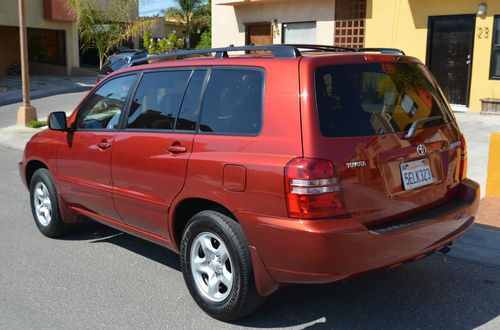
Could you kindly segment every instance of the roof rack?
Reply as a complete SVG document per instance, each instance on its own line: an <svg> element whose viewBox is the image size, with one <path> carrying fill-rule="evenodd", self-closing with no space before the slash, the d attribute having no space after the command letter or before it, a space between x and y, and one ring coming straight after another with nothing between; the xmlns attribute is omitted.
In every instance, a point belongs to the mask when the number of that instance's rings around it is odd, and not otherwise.
<svg viewBox="0 0 500 330"><path fill-rule="evenodd" d="M228 52L245 51L245 52L254 51L268 51L272 53L275 58L294 58L302 56L302 52L314 51L337 52L362 52L366 51L373 52L378 52L386 54L405 55L402 50L389 48L352 48L335 46L321 45L293 44L275 44L277 45L254 46L254 45L218 48L212 48L197 50L177 50L169 53L151 56L135 60L131 62L131 66L139 65L148 63L148 60L153 60L180 57L186 57L198 55L210 54L214 53L214 58L229 58Z"/></svg>
<svg viewBox="0 0 500 330"><path fill-rule="evenodd" d="M236 47L214 48L195 50L179 50L169 53L151 56L133 61L131 65L132 66L148 63L148 60L164 59L168 58L199 55L215 53L214 58L228 58L228 52L243 51L268 51L272 52L273 56L277 58L293 58L298 57L302 54L294 47L282 45L269 45L267 46L240 46Z"/></svg>

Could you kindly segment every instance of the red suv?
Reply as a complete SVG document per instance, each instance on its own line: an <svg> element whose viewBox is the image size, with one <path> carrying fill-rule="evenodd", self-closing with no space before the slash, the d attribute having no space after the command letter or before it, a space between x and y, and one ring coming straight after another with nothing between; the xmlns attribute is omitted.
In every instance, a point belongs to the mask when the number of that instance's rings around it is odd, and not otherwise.
<svg viewBox="0 0 500 330"><path fill-rule="evenodd" d="M19 168L23 181L29 189L34 220L41 232L49 237L62 236L78 218L89 218L179 252L186 285L194 299L206 313L221 320L234 320L254 311L279 287L297 283L326 283L416 260L448 247L473 224L479 201L479 185L466 178L466 144L448 104L434 78L419 60L390 49L351 49L321 46L276 45L237 47L199 51L182 51L157 57L192 57L187 59L133 66L109 75L91 91L67 120L64 113L52 113L49 118L49 130L37 133L27 145ZM228 56L230 51L240 51L238 55ZM216 55L199 57L203 52Z"/></svg>

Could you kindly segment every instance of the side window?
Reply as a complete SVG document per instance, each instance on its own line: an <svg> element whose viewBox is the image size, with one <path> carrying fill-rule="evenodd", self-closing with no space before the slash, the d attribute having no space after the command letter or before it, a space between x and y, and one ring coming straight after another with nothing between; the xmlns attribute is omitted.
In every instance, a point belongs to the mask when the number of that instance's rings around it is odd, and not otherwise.
<svg viewBox="0 0 500 330"><path fill-rule="evenodd" d="M177 120L175 130L187 130L192 131L196 130L196 125L200 108L203 85L207 70L202 70L200 71L195 71L190 81L183 100L179 113Z"/></svg>
<svg viewBox="0 0 500 330"><path fill-rule="evenodd" d="M233 69L217 69L212 72L205 94L201 115L200 130L203 132L211 132L221 134L248 135L256 134L260 131L262 123L263 81L263 74L259 71L255 70Z"/></svg>
<svg viewBox="0 0 500 330"><path fill-rule="evenodd" d="M79 111L76 122L76 128L79 129L101 130L106 129L112 130L118 127L121 113L125 105L126 98L130 88L135 78L135 75L130 75L126 76L120 77L111 80L100 87L90 96L87 99Z"/></svg>
<svg viewBox="0 0 500 330"><path fill-rule="evenodd" d="M191 71L165 71L161 72L156 72L144 73L132 102L127 123L127 128L138 129L170 130L174 128L174 124L180 105Z"/></svg>

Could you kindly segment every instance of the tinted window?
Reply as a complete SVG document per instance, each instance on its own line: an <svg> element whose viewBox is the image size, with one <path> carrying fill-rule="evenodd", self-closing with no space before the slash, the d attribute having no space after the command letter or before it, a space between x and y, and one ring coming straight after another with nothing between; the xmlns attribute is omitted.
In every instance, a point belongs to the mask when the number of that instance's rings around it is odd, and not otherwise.
<svg viewBox="0 0 500 330"><path fill-rule="evenodd" d="M127 128L142 129L158 129L169 130L174 128L174 124L179 108L191 71L170 71L166 72L161 72L145 73L142 78L132 102L127 123Z"/></svg>
<svg viewBox="0 0 500 330"><path fill-rule="evenodd" d="M211 75L205 94L201 116L200 130L203 132L209 132L229 134L255 134L259 132L261 127L261 120L263 93L263 76L260 71L250 70L238 70L214 70Z"/></svg>
<svg viewBox="0 0 500 330"><path fill-rule="evenodd" d="M183 100L178 117L176 124L176 130L196 130L196 124L200 108L202 90L206 72L205 70L201 71L195 71L190 81Z"/></svg>
<svg viewBox="0 0 500 330"><path fill-rule="evenodd" d="M129 89L135 78L135 74L123 77L119 77L106 82L100 87L90 96L86 100L84 104L80 109L77 118L76 127L80 129L113 129L118 127L119 123L120 115L123 110Z"/></svg>
<svg viewBox="0 0 500 330"><path fill-rule="evenodd" d="M444 119L426 123L422 127L429 127L439 125L450 120L446 104L441 96L424 66L416 64L390 63L375 63L371 64L336 65L318 69L315 76L316 98L321 131L324 136L333 137L364 136L407 131L416 120L433 116L439 116Z"/></svg>

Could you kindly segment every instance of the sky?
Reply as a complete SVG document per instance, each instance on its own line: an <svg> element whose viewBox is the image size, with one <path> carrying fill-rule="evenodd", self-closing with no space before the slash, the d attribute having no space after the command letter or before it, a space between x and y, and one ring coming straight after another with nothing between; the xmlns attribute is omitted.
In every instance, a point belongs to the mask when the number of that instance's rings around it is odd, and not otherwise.
<svg viewBox="0 0 500 330"><path fill-rule="evenodd" d="M142 16L152 16L158 14L159 14L162 9L166 9L175 5L173 0L139 0L139 15Z"/></svg>

